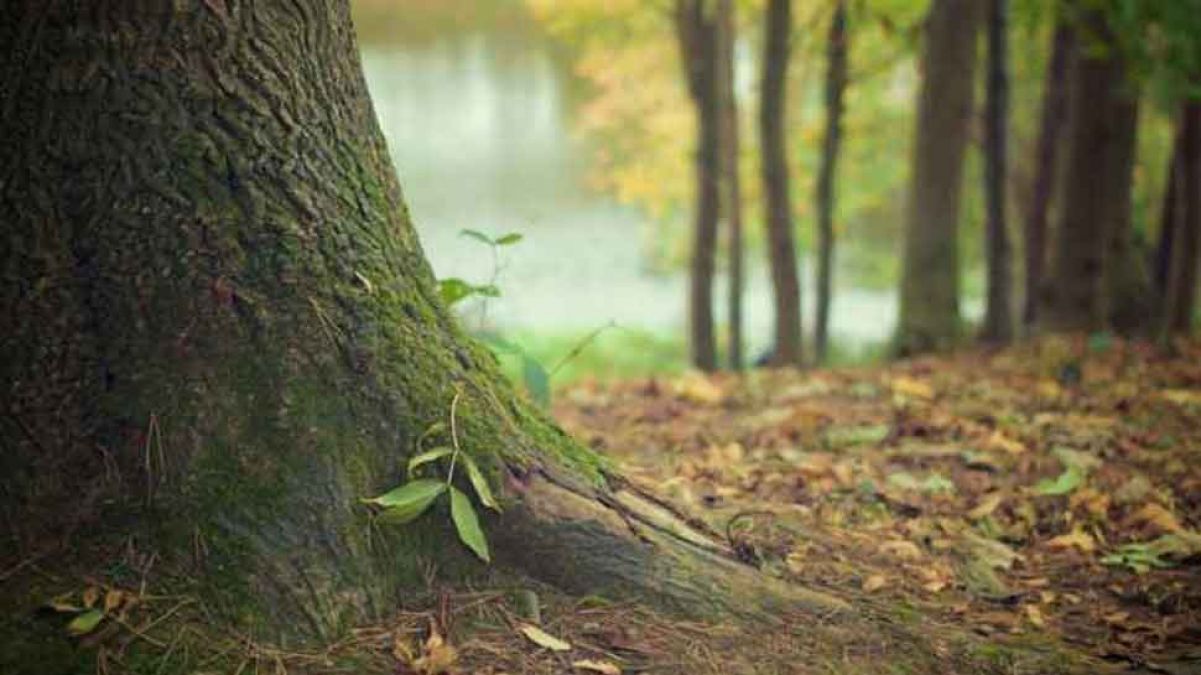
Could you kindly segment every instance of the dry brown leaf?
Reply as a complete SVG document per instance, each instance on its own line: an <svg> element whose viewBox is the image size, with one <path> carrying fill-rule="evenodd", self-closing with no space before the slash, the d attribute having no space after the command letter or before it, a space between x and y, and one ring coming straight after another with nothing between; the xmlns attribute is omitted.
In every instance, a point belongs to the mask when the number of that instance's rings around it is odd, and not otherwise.
<svg viewBox="0 0 1201 675"><path fill-rule="evenodd" d="M422 675L436 675L449 672L457 660L457 649L450 645L440 633L431 621L430 634L422 647L422 656L412 661L411 668ZM394 655L397 648L394 643Z"/></svg>
<svg viewBox="0 0 1201 675"><path fill-rule="evenodd" d="M1078 528L1070 533L1058 536L1053 538L1046 543L1049 548L1060 550L1075 548L1084 553L1091 553L1095 551L1097 546L1096 542L1092 536Z"/></svg>
<svg viewBox="0 0 1201 675"><path fill-rule="evenodd" d="M992 514L999 507L1002 502L1002 496L998 493L993 493L986 496L972 509L967 514L970 520L980 520Z"/></svg>
<svg viewBox="0 0 1201 675"><path fill-rule="evenodd" d="M518 629L527 639L544 648L553 651L567 651L573 648L571 644L547 633L540 628L530 624L521 624Z"/></svg>
<svg viewBox="0 0 1201 675"><path fill-rule="evenodd" d="M1160 391L1159 395L1166 400L1181 406L1187 406L1194 405L1201 406L1201 390L1175 389Z"/></svg>
<svg viewBox="0 0 1201 675"><path fill-rule="evenodd" d="M675 385L675 391L678 397L691 402L707 405L715 405L721 403L725 397L724 390L703 374L696 372L689 372L680 378Z"/></svg>
<svg viewBox="0 0 1201 675"><path fill-rule="evenodd" d="M1092 488L1086 487L1072 493L1069 499L1069 505L1073 508L1083 506L1086 511L1095 518L1102 518L1106 516L1111 502L1111 498L1108 494L1102 493Z"/></svg>
<svg viewBox="0 0 1201 675"><path fill-rule="evenodd" d="M119 589L111 589L105 594L103 606L105 612L110 613L117 609L121 605L125 595Z"/></svg>
<svg viewBox="0 0 1201 675"><path fill-rule="evenodd" d="M1044 628L1046 624L1045 620L1038 606L1034 605L1026 605L1024 609L1027 620L1034 626L1038 628Z"/></svg>
<svg viewBox="0 0 1201 675"><path fill-rule="evenodd" d="M862 591L870 593L876 591L884 587L887 582L886 578L880 574L874 574L867 577L862 584Z"/></svg>
<svg viewBox="0 0 1201 675"><path fill-rule="evenodd" d="M82 602L86 608L91 608L95 606L101 595L101 592L99 588L95 586L88 586L82 594Z"/></svg>
<svg viewBox="0 0 1201 675"><path fill-rule="evenodd" d="M1027 452L1027 447L1022 443L1009 437L1000 430L995 430L987 440L987 445L992 449L1001 450L1013 455L1021 454Z"/></svg>
<svg viewBox="0 0 1201 675"><path fill-rule="evenodd" d="M572 662L572 667L579 670L584 670L599 673L603 675L621 675L621 669L617 666L611 663L604 661L586 659Z"/></svg>

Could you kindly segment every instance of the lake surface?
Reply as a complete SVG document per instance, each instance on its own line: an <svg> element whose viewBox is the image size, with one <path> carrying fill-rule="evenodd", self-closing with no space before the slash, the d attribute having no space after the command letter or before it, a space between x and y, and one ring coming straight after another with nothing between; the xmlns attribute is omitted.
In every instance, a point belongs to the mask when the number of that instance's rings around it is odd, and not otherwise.
<svg viewBox="0 0 1201 675"><path fill-rule="evenodd" d="M627 328L682 337L686 329L686 278L684 273L652 273L643 256L645 216L586 186L588 152L573 134L571 65L548 37L541 33L518 1L466 2L450 21L421 20L430 13L428 1L406 0L372 4L369 19L359 12L359 33L368 85L426 253L439 277L458 277L485 284L493 273L488 248L458 233L465 227L493 234L518 231L526 238L504 252L504 268L497 280L504 296L489 303L488 322L501 329L559 333L581 332L612 321ZM894 292L855 287L853 280L841 279L833 302L832 337L851 350L888 339L895 325L897 304ZM751 251L745 305L748 354L767 349L771 331L770 287L761 251ZM804 265L807 315L813 310L811 265ZM718 279L715 297L724 300L724 279ZM494 11L477 11L486 4Z"/></svg>

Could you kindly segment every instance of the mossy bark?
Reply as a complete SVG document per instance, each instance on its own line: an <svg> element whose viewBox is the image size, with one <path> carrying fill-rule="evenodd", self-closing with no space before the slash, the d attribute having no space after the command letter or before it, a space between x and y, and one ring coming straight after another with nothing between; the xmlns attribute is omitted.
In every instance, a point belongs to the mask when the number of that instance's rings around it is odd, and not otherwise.
<svg viewBox="0 0 1201 675"><path fill-rule="evenodd" d="M0 255L0 506L4 509L4 556L20 557L87 528L113 530L160 554L158 567L197 578L207 606L262 635L327 636L391 610L433 562L444 575L478 573L483 568L456 541L447 518L436 515L392 531L374 525L360 500L402 481L402 468L419 436L436 422L445 421L456 395L460 444L485 468L511 508L486 523L500 558L557 579L574 568L599 587L642 593L700 611L716 605L743 605L739 592L713 594L711 568L736 585L753 586L755 577L715 539L678 522L678 532L614 497L598 461L515 394L498 373L493 356L466 338L440 303L366 92L346 2L6 3L0 12L0 137L9 139L9 161L0 176L0 217L6 226ZM586 509L552 509L553 499L527 500L531 480L573 484ZM515 531L539 538L537 565ZM596 523L618 518L625 529L605 529L602 541ZM662 559L698 561L667 570Z"/></svg>

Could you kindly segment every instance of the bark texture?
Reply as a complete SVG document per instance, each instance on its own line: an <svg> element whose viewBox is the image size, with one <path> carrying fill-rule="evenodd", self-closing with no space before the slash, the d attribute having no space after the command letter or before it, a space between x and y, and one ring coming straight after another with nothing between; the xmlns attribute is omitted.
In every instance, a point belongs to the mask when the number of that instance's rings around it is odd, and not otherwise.
<svg viewBox="0 0 1201 675"><path fill-rule="evenodd" d="M986 312L981 332L981 339L995 343L1006 343L1012 340L1014 328L1012 297L1013 278L1012 263L1012 249L1007 220L1008 120L1009 97L1008 42L1008 18L1009 6L1007 0L988 0L988 68L985 125L986 136L985 177L987 286Z"/></svg>
<svg viewBox="0 0 1201 675"><path fill-rule="evenodd" d="M984 4L977 0L933 0L927 19L921 60L922 82L919 94L916 137L904 246L897 351L904 355L946 347L958 337L960 319L958 300L959 283L958 232L964 157L973 107L973 78L976 49L975 39Z"/></svg>
<svg viewBox="0 0 1201 675"><path fill-rule="evenodd" d="M1199 250L1201 246L1201 103L1189 102L1183 106L1177 140L1178 163L1171 175L1175 185L1170 252L1170 264L1166 278L1166 295L1163 331L1167 334L1186 334L1191 333L1196 302L1196 289L1198 280Z"/></svg>
<svg viewBox="0 0 1201 675"><path fill-rule="evenodd" d="M825 90L826 124L817 187L818 233L818 246L816 284L815 352L817 363L823 363L826 357L832 296L834 245L834 217L836 202L835 184L842 139L842 126L844 110L844 97L848 79L848 52L847 9L845 1L839 0L829 27L827 43L827 68Z"/></svg>
<svg viewBox="0 0 1201 675"><path fill-rule="evenodd" d="M775 319L772 363L781 366L800 365L802 359L801 300L795 237L793 227L789 177L784 129L786 81L790 56L791 0L769 0L765 22L765 40L759 116L762 179L765 197L768 256L772 282Z"/></svg>
<svg viewBox="0 0 1201 675"><path fill-rule="evenodd" d="M1024 326L1028 329L1035 324L1042 291L1045 264L1047 259L1047 228L1052 198L1055 193L1058 159L1063 144L1061 137L1067 110L1068 90L1067 78L1069 61L1074 50L1074 32L1061 18L1053 33L1050 59L1045 77L1033 182L1033 189L1025 224L1025 292L1022 317Z"/></svg>
<svg viewBox="0 0 1201 675"><path fill-rule="evenodd" d="M713 289L720 209L720 173L721 117L718 98L717 29L713 11L704 0L676 0L674 15L682 65L697 115L697 135L695 149L695 201L688 304L689 308L689 341L692 365L704 371L716 370L718 365L713 310Z"/></svg>
<svg viewBox="0 0 1201 675"><path fill-rule="evenodd" d="M722 181L721 208L728 235L728 343L727 362L732 370L738 371L744 367L743 334L744 249L743 240L743 210L740 174L740 148L739 111L735 78L736 18L732 0L718 0L717 12L719 87L721 126L721 161Z"/></svg>
<svg viewBox="0 0 1201 675"><path fill-rule="evenodd" d="M778 597L715 536L606 477L597 458L573 442L504 383L492 355L465 337L444 308L417 240L367 95L346 2L71 4L28 1L0 9L0 136L10 141L10 156L0 180L0 218L5 224L0 262L0 421L0 501L4 556L26 556L48 541L79 531L107 532L158 557L155 569L195 579L207 609L260 636L327 637L394 610L431 561L443 576L478 574L483 568L457 542L445 511L398 529L375 524L360 499L397 485L419 439L458 402L457 441L482 465L510 508L486 523L498 560L556 581L577 571L594 591L630 592L696 613L720 606L742 611L769 596L807 602L817 597L788 590ZM449 444L444 430L428 440Z"/></svg>
<svg viewBox="0 0 1201 675"><path fill-rule="evenodd" d="M1077 48L1071 69L1068 133L1068 152L1059 202L1059 218L1055 233L1052 262L1039 323L1051 331L1089 331L1103 328L1108 324L1107 289L1113 276L1108 276L1106 259L1114 259L1115 240L1126 237L1122 230L1128 230L1130 196L1129 162L1132 155L1137 112L1126 81L1124 68L1113 48L1100 55ZM1091 29L1103 39L1108 34L1102 15L1090 14L1085 17Z"/></svg>

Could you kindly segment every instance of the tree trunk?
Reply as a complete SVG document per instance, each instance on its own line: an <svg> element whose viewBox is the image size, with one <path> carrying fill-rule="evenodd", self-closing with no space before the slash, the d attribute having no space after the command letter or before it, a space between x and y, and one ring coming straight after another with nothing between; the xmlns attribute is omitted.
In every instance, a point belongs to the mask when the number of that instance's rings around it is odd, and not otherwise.
<svg viewBox="0 0 1201 675"><path fill-rule="evenodd" d="M478 574L483 568L458 542L443 508L399 529L376 524L360 500L398 484L414 448L437 422L451 422L427 441L458 444L484 468L507 508L485 522L497 562L573 588L632 594L691 612L746 611L781 600L836 607L820 597L778 587L737 561L722 539L690 524L601 470L601 463L506 385L491 354L465 337L443 305L415 234L368 98L346 2L113 4L45 3L30 0L0 9L0 134L10 145L0 187L0 213L5 224L0 277L0 412L0 506L4 515L3 555L20 556L76 532L155 554L155 573L191 583L208 609L256 635L326 636L393 610L431 562L447 578ZM73 537L79 551L104 554Z"/></svg>
<svg viewBox="0 0 1201 675"><path fill-rule="evenodd" d="M986 225L987 291L986 313L981 333L982 340L995 343L1006 343L1012 340L1014 327L1012 300L1012 251L1006 216L1006 179L1007 175L1009 86L1008 61L1008 2L1004 0L988 0L988 70L986 114L985 191L987 220Z"/></svg>
<svg viewBox="0 0 1201 675"><path fill-rule="evenodd" d="M975 38L983 4L975 0L934 0L927 19L921 63L923 77L918 103L916 139L904 250L897 349L902 355L944 348L956 340L959 328L958 227L964 158L973 106L973 75L976 50Z"/></svg>
<svg viewBox="0 0 1201 675"><path fill-rule="evenodd" d="M835 233L833 225L836 195L835 190L836 175L842 138L842 121L844 110L844 96L848 78L848 55L847 8L844 0L839 0L829 27L827 45L827 69L825 89L826 123L817 187L818 235L816 319L815 330L815 353L818 364L825 362L827 350L829 319L832 296L832 282Z"/></svg>
<svg viewBox="0 0 1201 675"><path fill-rule="evenodd" d="M1177 142L1179 164L1173 174L1176 183L1170 270L1167 277L1164 333L1169 334L1187 334L1191 332L1195 308L1201 234L1201 103L1193 101L1183 105Z"/></svg>
<svg viewBox="0 0 1201 675"><path fill-rule="evenodd" d="M1105 56L1078 49L1071 68L1068 132L1069 144L1053 250L1053 264L1044 293L1045 306L1040 310L1040 324L1053 331L1090 331L1107 326L1106 289L1106 259L1111 257L1113 230L1128 214L1120 213L1129 206L1129 181L1123 182L1120 177L1135 127L1130 121L1132 103L1126 94L1124 69L1112 49ZM1084 18L1103 39L1108 34L1103 17L1094 13Z"/></svg>
<svg viewBox="0 0 1201 675"><path fill-rule="evenodd" d="M786 145L784 135L784 104L790 52L791 0L769 0L765 22L765 51L763 62L759 124L762 161L761 165L766 207L768 255L772 281L775 316L775 329L772 362L776 365L800 366L802 358L801 300L796 248L793 229Z"/></svg>
<svg viewBox="0 0 1201 675"><path fill-rule="evenodd" d="M735 11L730 0L718 0L718 20L717 26L720 112L721 118L722 210L728 230L728 284L728 363L731 370L740 371L744 365L743 342L743 312L744 266L742 204L740 174L740 151L738 103L735 85L735 54L736 42Z"/></svg>
<svg viewBox="0 0 1201 675"><path fill-rule="evenodd" d="M715 371L718 367L713 312L713 288L720 208L720 172L721 118L718 99L718 77L715 21L704 0L676 0L675 19L682 64L697 114L695 209L690 271L689 314L689 333L692 365L704 371Z"/></svg>
<svg viewBox="0 0 1201 675"><path fill-rule="evenodd" d="M1122 334L1129 335L1149 329L1153 314L1148 299L1152 290L1144 253L1138 250L1133 229L1133 176L1137 147L1138 113L1138 98L1124 97L1114 108L1114 138L1102 178L1107 183L1103 193L1109 201L1106 217L1107 247L1104 266L1103 309L1107 325Z"/></svg>
<svg viewBox="0 0 1201 675"><path fill-rule="evenodd" d="M1172 264L1172 258L1175 244L1178 184L1180 180L1179 172L1182 159L1180 138L1178 130L1169 162L1167 178L1161 203L1159 236L1151 265L1153 269L1152 280L1156 305L1156 315L1162 328L1166 314L1166 301Z"/></svg>
<svg viewBox="0 0 1201 675"><path fill-rule="evenodd" d="M1026 219L1025 256L1025 294L1023 312L1023 324L1028 330L1035 325L1043 284L1043 277L1047 255L1047 225L1051 200L1055 190L1059 151L1063 143L1060 138L1066 111L1068 86L1066 81L1070 57L1074 50L1074 34L1069 25L1060 18L1053 35L1050 60L1045 77L1042 108L1035 162L1035 174L1031 199Z"/></svg>

